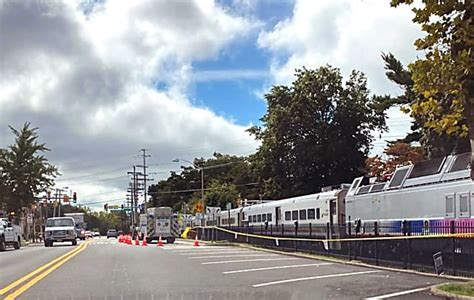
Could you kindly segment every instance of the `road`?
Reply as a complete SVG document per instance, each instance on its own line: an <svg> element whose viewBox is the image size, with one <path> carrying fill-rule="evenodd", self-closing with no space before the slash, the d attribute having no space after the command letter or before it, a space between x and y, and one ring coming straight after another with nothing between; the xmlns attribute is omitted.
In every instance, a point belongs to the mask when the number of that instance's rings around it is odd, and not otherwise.
<svg viewBox="0 0 474 300"><path fill-rule="evenodd" d="M77 247L63 246L48 248L37 246L24 247L20 250L0 253L0 264L1 268L0 287L4 292L0 297L7 299L269 299L363 299L377 297L381 299L437 299L426 288L434 284L448 282L445 279L376 269L272 253L233 246L206 246L194 247L190 241L178 241L174 244L159 247L151 243L147 247L121 244L114 239L96 238L85 243L79 243ZM77 251L65 256L66 261L58 260L57 265L52 264L5 292L4 288L55 258L74 250Z"/></svg>

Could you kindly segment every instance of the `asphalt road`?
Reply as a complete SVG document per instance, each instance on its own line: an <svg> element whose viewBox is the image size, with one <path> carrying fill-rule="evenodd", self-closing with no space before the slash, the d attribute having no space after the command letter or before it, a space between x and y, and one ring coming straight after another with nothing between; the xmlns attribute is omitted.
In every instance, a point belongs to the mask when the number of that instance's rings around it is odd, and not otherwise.
<svg viewBox="0 0 474 300"><path fill-rule="evenodd" d="M273 299L361 299L377 297L396 299L439 299L429 294L428 287L448 280L419 275L402 273L296 257L230 246L207 246L193 247L190 241L178 241L172 245L165 245L161 248L152 243L146 247L120 244L115 240L100 239L96 238L83 246L46 248L38 246L24 248L19 251L11 251L0 253L0 264L1 268L0 289L52 259L74 249L79 252L71 255L68 260L52 271L45 270L46 275L40 272L4 294L5 299L13 299L17 294L17 299Z"/></svg>

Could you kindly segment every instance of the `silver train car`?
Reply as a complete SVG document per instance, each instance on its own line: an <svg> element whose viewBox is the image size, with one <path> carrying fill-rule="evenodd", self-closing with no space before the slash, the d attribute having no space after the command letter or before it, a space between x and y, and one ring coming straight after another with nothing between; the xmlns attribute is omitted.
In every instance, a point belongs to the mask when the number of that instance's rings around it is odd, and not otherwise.
<svg viewBox="0 0 474 300"><path fill-rule="evenodd" d="M337 189L326 189L319 193L268 202L234 209L221 211L215 221L217 226L243 227L248 226L269 226L278 227L283 225L287 228L294 226L304 229L311 225L316 226L346 226L346 230L354 230L360 234L376 232L382 234L400 234L407 230L411 233L450 233L455 226L457 232L474 232L474 215L472 211L474 195L474 183L470 178L470 152L421 162L411 165L397 168L390 180L385 182L372 181L366 177L356 177L350 185L343 184Z"/></svg>

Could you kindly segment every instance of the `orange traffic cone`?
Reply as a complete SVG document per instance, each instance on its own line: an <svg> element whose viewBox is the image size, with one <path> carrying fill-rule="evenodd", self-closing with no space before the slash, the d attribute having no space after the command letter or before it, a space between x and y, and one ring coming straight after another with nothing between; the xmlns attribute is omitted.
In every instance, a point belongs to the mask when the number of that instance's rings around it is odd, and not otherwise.
<svg viewBox="0 0 474 300"><path fill-rule="evenodd" d="M135 239L135 244L136 246L140 245L138 237L138 235Z"/></svg>
<svg viewBox="0 0 474 300"><path fill-rule="evenodd" d="M118 240L119 243L122 243L123 241L123 236L124 235L120 234Z"/></svg>
<svg viewBox="0 0 474 300"><path fill-rule="evenodd" d="M131 238L131 237L129 234L127 238L127 243L128 245L132 245Z"/></svg>
<svg viewBox="0 0 474 300"><path fill-rule="evenodd" d="M199 243L198 239L198 235L196 234L194 242L194 246L196 247L200 246Z"/></svg>
<svg viewBox="0 0 474 300"><path fill-rule="evenodd" d="M146 237L144 237L142 242L142 246L147 246L147 241Z"/></svg>
<svg viewBox="0 0 474 300"><path fill-rule="evenodd" d="M158 241L157 245L158 247L162 247L163 245L163 243L160 235Z"/></svg>

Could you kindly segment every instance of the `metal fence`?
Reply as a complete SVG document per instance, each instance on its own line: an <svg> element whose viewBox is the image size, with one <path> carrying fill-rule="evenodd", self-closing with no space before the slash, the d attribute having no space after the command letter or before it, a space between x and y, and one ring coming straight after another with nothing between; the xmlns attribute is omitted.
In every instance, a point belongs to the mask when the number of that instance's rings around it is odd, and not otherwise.
<svg viewBox="0 0 474 300"><path fill-rule="evenodd" d="M436 254L442 258L444 274L468 277L474 277L474 235L469 233L462 228L453 228L464 233L445 233L437 235L412 234L408 232L398 236L367 235L360 232L356 235L337 236L341 228L330 228L326 225L326 230L319 226L308 228L307 237L303 237L304 232L300 227L286 230L284 226L277 228L252 227L206 227L196 228L198 234L201 239L220 241L225 240L229 242L244 243L266 248L294 252L299 252L329 256L350 260L354 260L376 265L408 269L425 272L436 273L433 257Z"/></svg>

